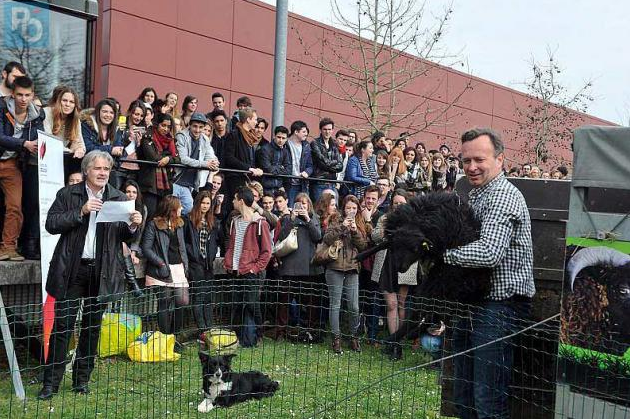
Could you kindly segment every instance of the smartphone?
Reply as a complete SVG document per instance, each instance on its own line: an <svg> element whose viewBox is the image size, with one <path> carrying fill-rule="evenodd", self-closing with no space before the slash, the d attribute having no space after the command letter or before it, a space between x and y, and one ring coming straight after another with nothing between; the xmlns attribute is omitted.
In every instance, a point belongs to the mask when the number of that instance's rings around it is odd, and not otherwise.
<svg viewBox="0 0 630 419"><path fill-rule="evenodd" d="M295 211L299 210L302 210L303 208L302 203L300 202L296 202L294 205L294 209Z"/></svg>
<svg viewBox="0 0 630 419"><path fill-rule="evenodd" d="M132 129L136 132L141 135L144 135L146 131L146 127L142 126L136 126Z"/></svg>
<svg viewBox="0 0 630 419"><path fill-rule="evenodd" d="M126 116L122 115L120 115L118 119L118 126L122 128L126 127L126 120L127 120Z"/></svg>
<svg viewBox="0 0 630 419"><path fill-rule="evenodd" d="M356 216L356 211L349 211L346 215L346 219L354 220Z"/></svg>

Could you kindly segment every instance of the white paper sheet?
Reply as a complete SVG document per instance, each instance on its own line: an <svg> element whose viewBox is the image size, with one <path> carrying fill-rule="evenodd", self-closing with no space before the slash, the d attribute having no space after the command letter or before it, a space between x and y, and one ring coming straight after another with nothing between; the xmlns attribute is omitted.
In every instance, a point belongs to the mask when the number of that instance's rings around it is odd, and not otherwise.
<svg viewBox="0 0 630 419"><path fill-rule="evenodd" d="M129 225L131 224L130 217L135 209L135 201L131 200L127 201L106 201L97 215L96 222L125 222Z"/></svg>
<svg viewBox="0 0 630 419"><path fill-rule="evenodd" d="M127 155L130 155L135 152L136 148L136 144L135 141L131 141L125 148L124 150L126 151Z"/></svg>

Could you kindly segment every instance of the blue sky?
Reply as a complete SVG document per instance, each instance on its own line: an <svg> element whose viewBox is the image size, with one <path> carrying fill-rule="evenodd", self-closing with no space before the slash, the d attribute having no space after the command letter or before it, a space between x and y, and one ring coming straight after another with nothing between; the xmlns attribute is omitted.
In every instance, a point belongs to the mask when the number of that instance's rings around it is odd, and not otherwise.
<svg viewBox="0 0 630 419"><path fill-rule="evenodd" d="M630 14L630 2L618 0L596 1L588 0L453 0L453 16L443 40L445 47L452 53L457 53L466 63L471 74L519 90L524 90L523 82L531 73L531 59L546 60L548 48L555 51L556 61L563 67L562 82L572 92L589 80L593 81L592 95L596 98L590 105L588 113L616 123L630 125L630 56L629 52L630 28L627 18ZM334 26L329 0L289 0L289 11ZM439 14L450 2L443 0L427 0L426 6L428 13ZM349 11L356 0L337 0L341 7ZM261 0L274 6L276 0Z"/></svg>

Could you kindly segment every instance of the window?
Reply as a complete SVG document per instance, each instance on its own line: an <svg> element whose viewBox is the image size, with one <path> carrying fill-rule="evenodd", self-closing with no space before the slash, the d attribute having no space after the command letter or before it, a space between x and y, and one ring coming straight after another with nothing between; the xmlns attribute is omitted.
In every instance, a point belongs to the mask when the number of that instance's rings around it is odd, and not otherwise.
<svg viewBox="0 0 630 419"><path fill-rule="evenodd" d="M37 96L45 105L56 85L64 84L75 89L84 104L86 93L86 80L88 28L88 21L83 18L53 10L46 5L35 2L23 2L8 0L0 0L0 68L10 61L19 61L26 67L28 74L35 82Z"/></svg>

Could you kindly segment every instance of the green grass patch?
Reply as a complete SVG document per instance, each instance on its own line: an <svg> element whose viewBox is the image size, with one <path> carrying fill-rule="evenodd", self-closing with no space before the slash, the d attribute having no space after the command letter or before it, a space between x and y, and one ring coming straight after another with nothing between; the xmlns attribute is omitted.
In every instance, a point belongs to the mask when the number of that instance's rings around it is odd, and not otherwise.
<svg viewBox="0 0 630 419"><path fill-rule="evenodd" d="M418 369L387 378L390 374L429 361L428 355L421 351L413 353L408 348L402 361L392 362L377 349L367 347L359 354L345 349L342 355L333 354L328 343L315 345L299 344L266 339L258 348L238 350L232 366L235 371L260 370L280 382L280 390L271 398L252 401L228 408L218 408L207 414L198 413L196 409L203 397L201 390L201 369L196 345L188 346L179 361L170 363L134 363L122 357L97 360L97 364L91 380L91 393L86 396L78 396L71 392L71 376L67 374L62 384L59 394L50 401L41 402L35 398L41 384L26 384L27 400L23 402L15 397L9 374L6 369L0 377L0 418L55 418L80 417L103 418L148 418L191 417L234 418L401 418L439 418L440 390L435 372L425 369ZM35 377L36 371L23 372L23 380L27 383Z"/></svg>

